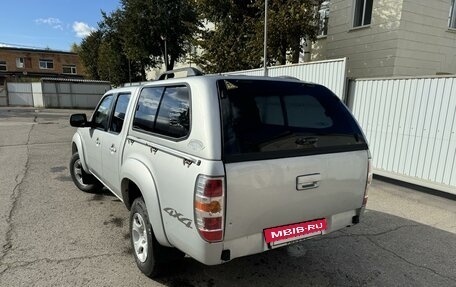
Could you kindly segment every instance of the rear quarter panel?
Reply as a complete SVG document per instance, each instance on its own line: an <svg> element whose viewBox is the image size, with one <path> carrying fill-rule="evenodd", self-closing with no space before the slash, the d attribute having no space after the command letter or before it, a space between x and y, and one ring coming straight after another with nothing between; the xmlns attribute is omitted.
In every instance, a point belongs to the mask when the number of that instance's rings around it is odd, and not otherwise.
<svg viewBox="0 0 456 287"><path fill-rule="evenodd" d="M221 140L218 95L215 85L203 78L194 77L185 80L177 79L155 82L147 86L185 85L190 87L191 109L191 127L189 135L182 139L176 140L132 129L132 122L135 110L132 110L129 118L127 142L124 147L123 162L127 162L132 159L141 162L151 173L146 176L153 179L154 188L149 183L142 185L141 192L145 194L156 192L156 196L144 196L151 219L159 226L153 226L153 228L163 229L166 238L158 241L163 244L171 245L197 259L203 260L209 249L206 242L200 237L194 221L194 190L197 177L201 174L212 176L224 176L224 166L221 160ZM183 158L173 153L173 151L197 160L199 163L186 164ZM132 107L136 106L137 98L135 96ZM134 169L123 165L122 168Z"/></svg>

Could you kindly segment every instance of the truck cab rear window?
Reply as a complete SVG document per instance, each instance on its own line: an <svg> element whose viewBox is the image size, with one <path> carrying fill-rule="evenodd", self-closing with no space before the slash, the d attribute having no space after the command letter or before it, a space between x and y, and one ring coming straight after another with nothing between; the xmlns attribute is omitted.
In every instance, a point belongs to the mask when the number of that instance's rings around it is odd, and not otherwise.
<svg viewBox="0 0 456 287"><path fill-rule="evenodd" d="M220 88L224 146L224 161L236 161L273 158L355 150L367 149L367 145L358 126L348 110L331 91L322 86L296 82L253 80L222 80L217 84Z"/></svg>
<svg viewBox="0 0 456 287"><path fill-rule="evenodd" d="M133 124L133 130L143 131L160 135L175 139L183 138L189 134L190 128L190 94L187 86L168 86L164 87L145 87L141 92L136 108Z"/></svg>

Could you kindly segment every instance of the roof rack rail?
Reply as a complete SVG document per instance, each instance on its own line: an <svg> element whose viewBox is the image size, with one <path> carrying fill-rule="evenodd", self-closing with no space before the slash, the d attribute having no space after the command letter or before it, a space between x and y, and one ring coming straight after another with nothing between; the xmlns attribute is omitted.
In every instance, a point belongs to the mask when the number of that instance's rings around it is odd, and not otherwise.
<svg viewBox="0 0 456 287"><path fill-rule="evenodd" d="M278 78L289 79L301 81L299 78L291 76L283 75L281 76L275 76Z"/></svg>
<svg viewBox="0 0 456 287"><path fill-rule="evenodd" d="M184 68L181 68L168 71L165 72L161 74L157 77L157 80L163 80L167 79L174 78L175 74L175 73L182 72L187 72L187 73L186 77L195 76L199 76L204 75L204 73L197 69L192 67L188 67Z"/></svg>

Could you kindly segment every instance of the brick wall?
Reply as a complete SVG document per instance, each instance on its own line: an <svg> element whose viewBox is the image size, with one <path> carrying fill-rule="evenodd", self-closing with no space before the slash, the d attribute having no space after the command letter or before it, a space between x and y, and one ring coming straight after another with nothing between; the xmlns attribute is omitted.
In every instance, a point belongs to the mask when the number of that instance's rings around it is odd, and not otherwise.
<svg viewBox="0 0 456 287"><path fill-rule="evenodd" d="M39 50L17 49L13 48L13 49L1 47L0 50L0 62L6 61L7 71L0 71L0 73L10 74L34 75L46 76L47 74L50 76L84 76L84 69L77 54L73 53ZM40 60L52 60L52 68L49 64L47 69L40 67ZM22 62L17 62L19 58L23 59ZM69 67L75 67L75 70L71 68ZM65 65L66 67L64 72Z"/></svg>

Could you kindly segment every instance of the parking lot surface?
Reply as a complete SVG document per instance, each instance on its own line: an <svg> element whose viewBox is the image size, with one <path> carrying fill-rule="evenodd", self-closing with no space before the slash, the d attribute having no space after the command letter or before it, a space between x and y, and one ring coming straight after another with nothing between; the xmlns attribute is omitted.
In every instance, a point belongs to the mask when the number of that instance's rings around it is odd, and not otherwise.
<svg viewBox="0 0 456 287"><path fill-rule="evenodd" d="M73 185L69 174L68 165L71 154L71 139L75 129L69 126L68 120L71 110L56 110L16 108L0 108L0 286L289 286L456 286L456 201L376 180L370 191L367 210L360 224L331 234L265 253L237 259L220 266L205 266L190 258L169 267L168 273L159 279L153 280L143 276L136 266L129 243L128 212L121 202L106 191L99 194L82 193Z"/></svg>

